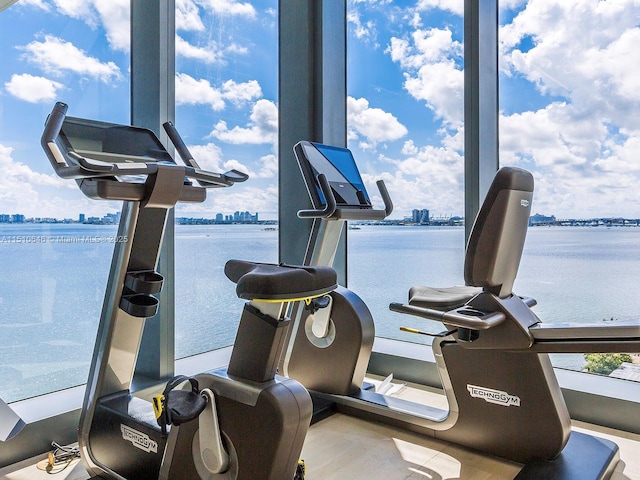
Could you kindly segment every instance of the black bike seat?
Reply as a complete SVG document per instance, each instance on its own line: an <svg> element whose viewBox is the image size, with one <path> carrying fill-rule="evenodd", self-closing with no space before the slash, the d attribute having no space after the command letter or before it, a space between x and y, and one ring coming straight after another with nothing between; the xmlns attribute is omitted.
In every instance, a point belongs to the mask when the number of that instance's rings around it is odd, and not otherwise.
<svg viewBox="0 0 640 480"><path fill-rule="evenodd" d="M254 300L293 300L313 297L325 294L337 288L337 275L334 269L330 267L292 266L293 265L260 263L238 260L229 260L225 266L225 275L236 284L236 292L239 298Z"/></svg>

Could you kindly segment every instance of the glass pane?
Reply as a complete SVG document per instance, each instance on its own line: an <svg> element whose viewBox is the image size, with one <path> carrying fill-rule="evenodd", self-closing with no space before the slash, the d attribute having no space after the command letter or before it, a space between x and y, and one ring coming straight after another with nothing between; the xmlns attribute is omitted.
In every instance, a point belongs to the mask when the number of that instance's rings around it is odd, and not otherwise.
<svg viewBox="0 0 640 480"><path fill-rule="evenodd" d="M270 262L277 262L277 129L277 0L254 0L250 2L197 2L186 0L176 3L176 125L196 161L205 168L215 171L239 170L251 175L248 181L229 188L212 190L204 204L180 204L176 210L176 356L180 358L233 344L243 302L235 296L235 287L223 274L224 263L231 258Z"/></svg>
<svg viewBox="0 0 640 480"><path fill-rule="evenodd" d="M541 2L531 0L527 2L502 2L500 25L500 156L502 165L517 165L532 171L536 182L533 206L533 227L529 229L523 260L515 288L518 293L538 299L535 310L543 322L601 322L638 317L640 298L633 290L640 264L640 231L637 220L640 216L640 198L636 192L640 174L637 159L640 132L637 113L640 108L637 62L633 61L640 32L637 2L600 2L587 4L579 1L552 0ZM640 357L634 355L625 357L591 357L591 365L609 363L615 366L601 371L609 374L624 362L632 364L614 374L640 378ZM585 355L553 356L554 365L580 370L588 366Z"/></svg>
<svg viewBox="0 0 640 480"><path fill-rule="evenodd" d="M463 284L464 235L463 148L463 0L450 2L419 2L415 1L381 2L348 1L348 143L357 161L370 197L378 209L383 205L374 181L383 178L394 204L394 212L383 225L351 225L349 233L349 287L364 299L376 319L376 335L384 337L422 343L427 337L399 332L401 325L438 331L442 325L424 326L428 322L389 312L388 303L406 301L409 288L414 285L450 286Z"/></svg>
<svg viewBox="0 0 640 480"><path fill-rule="evenodd" d="M75 183L57 178L39 144L45 119L57 100L69 103L69 115L129 124L129 1L117 0L104 5L88 3L67 8L62 2L18 2L0 13L0 160L3 172L0 182L0 258L3 273L0 279L0 397L7 401L13 401L85 383L100 315L120 206L117 202L96 202L83 197Z"/></svg>

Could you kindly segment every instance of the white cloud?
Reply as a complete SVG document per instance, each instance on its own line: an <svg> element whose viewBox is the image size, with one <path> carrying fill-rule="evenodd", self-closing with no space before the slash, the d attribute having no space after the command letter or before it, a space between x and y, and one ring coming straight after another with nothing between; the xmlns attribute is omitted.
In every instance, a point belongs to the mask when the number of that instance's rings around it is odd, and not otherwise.
<svg viewBox="0 0 640 480"><path fill-rule="evenodd" d="M373 42L376 37L375 23L371 20L366 21L363 23L359 12L353 8L347 11L347 22L353 25L353 33L358 39Z"/></svg>
<svg viewBox="0 0 640 480"><path fill-rule="evenodd" d="M92 7L92 2L88 2L83 0L53 0L59 12L69 17L81 19L94 28L96 25L97 19L94 11Z"/></svg>
<svg viewBox="0 0 640 480"><path fill-rule="evenodd" d="M176 0L175 5L176 9L175 16L175 24L176 30L193 31L204 31L205 28L199 14L199 10L196 4L193 0Z"/></svg>
<svg viewBox="0 0 640 480"><path fill-rule="evenodd" d="M526 4L528 0L500 0L499 4L499 8L503 10L510 10L517 9L521 7Z"/></svg>
<svg viewBox="0 0 640 480"><path fill-rule="evenodd" d="M640 29L637 24L637 16L640 0L623 0L616 2L584 2L580 0L532 0L523 11L518 14L513 22L500 30L501 48L504 55L503 64L510 74L519 74L536 84L541 93L565 96L573 101L595 104L614 101L612 112L617 107L619 98L628 96L635 101L640 100L640 94L638 90L640 69L637 62L628 61L636 52L637 43L640 39ZM521 41L533 41L532 49L520 47Z"/></svg>
<svg viewBox="0 0 640 480"><path fill-rule="evenodd" d="M614 2L601 2L577 0L531 0L512 22L500 29L501 68L506 75L530 81L547 103L546 107L503 115L500 120L501 163L506 164L520 164L533 171L536 181L535 210L566 217L605 215L637 216L640 206L636 193L640 172L637 156L640 139L637 123L637 113L640 108L640 65L634 61L640 36L636 13L640 10L640 0L622 0ZM517 109L520 102L513 99L511 110Z"/></svg>
<svg viewBox="0 0 640 480"><path fill-rule="evenodd" d="M28 74L14 74L9 81L5 83L6 90L12 95L17 98L31 103L50 102L56 99L58 95L57 91L64 87L62 84L43 77L35 76Z"/></svg>
<svg viewBox="0 0 640 480"><path fill-rule="evenodd" d="M45 72L57 75L61 75L66 70L84 76L93 77L106 83L123 78L116 64L112 62L102 62L98 59L87 55L83 50L79 49L71 43L51 35L46 35L43 41L34 41L23 47L17 47L25 51L23 55L27 60L43 69Z"/></svg>
<svg viewBox="0 0 640 480"><path fill-rule="evenodd" d="M223 173L234 169L247 174L251 173L248 167L244 164L234 159L224 160L222 148L213 143L209 143L202 145L194 145L188 146L188 148L193 157L199 165L202 168L209 171Z"/></svg>
<svg viewBox="0 0 640 480"><path fill-rule="evenodd" d="M260 178L276 178L278 173L278 160L276 155L271 154L263 156L259 159L261 165L259 171L256 175Z"/></svg>
<svg viewBox="0 0 640 480"><path fill-rule="evenodd" d="M206 170L216 172L220 172L224 169L222 159L222 149L213 143L209 143L204 145L193 145L187 146L190 152L200 167Z"/></svg>
<svg viewBox="0 0 640 480"><path fill-rule="evenodd" d="M378 143L397 140L405 136L408 132L406 127L400 123L394 115L379 108L371 108L367 99L363 98L357 99L349 96L347 99L347 114L348 118L347 122L349 129L348 135L351 139L355 139L360 135L366 138L367 146L375 147Z"/></svg>
<svg viewBox="0 0 640 480"><path fill-rule="evenodd" d="M212 87L208 80L203 79L197 80L190 76L184 73L178 73L176 76L175 92L177 105L188 104L194 105L201 104L209 104L214 111L218 111L224 109L225 105L222 94L219 89Z"/></svg>
<svg viewBox="0 0 640 480"><path fill-rule="evenodd" d="M222 86L222 92L224 99L229 101L237 105L241 105L259 98L262 97L262 91L260 85L256 80L252 80L245 82L238 83L233 80L226 80Z"/></svg>
<svg viewBox="0 0 640 480"><path fill-rule="evenodd" d="M258 15L255 9L250 3L245 3L234 0L197 0L199 4L216 14L234 16L243 16L249 18L254 18Z"/></svg>
<svg viewBox="0 0 640 480"><path fill-rule="evenodd" d="M57 8L60 12L72 18L76 18L83 21L92 28L97 28L101 23L105 30L107 39L113 49L128 52L130 48L130 0L53 0Z"/></svg>
<svg viewBox="0 0 640 480"><path fill-rule="evenodd" d="M394 216L401 217L418 205L428 205L432 215L464 214L464 195L463 191L464 179L464 158L462 152L445 144L453 144L457 142L445 142L440 146L429 145L418 147L413 140L409 140L404 143L400 158L381 157L382 161L391 165L391 170L380 173L372 174L363 173L363 178L370 193L376 192L375 181L380 178L384 180L394 204ZM377 198L378 204L382 201Z"/></svg>
<svg viewBox="0 0 640 480"><path fill-rule="evenodd" d="M446 124L455 128L461 126L463 121L463 100L464 78L463 70L457 66L456 61L462 58L463 52L463 47L461 43L453 40L451 30L433 28L431 29L416 29L410 37L401 38L393 37L387 50L393 61L399 63L404 70L405 83L404 87L414 98L425 101L426 105L440 118L444 120Z"/></svg>
<svg viewBox="0 0 640 480"><path fill-rule="evenodd" d="M262 144L271 143L275 144L277 142L278 122L278 110L276 105L271 101L264 99L260 99L253 106L249 124L245 127L236 126L229 130L226 122L221 121L216 124L210 135L225 142L235 144Z"/></svg>
<svg viewBox="0 0 640 480"><path fill-rule="evenodd" d="M560 217L583 217L624 215L630 217L636 216L640 205L637 196L637 185L640 180L640 164L637 160L637 152L640 147L640 130L614 133L603 119L596 116L586 116L571 103L555 102L542 109L502 116L500 122L501 163L505 165L519 165L531 170L534 174L536 185L535 201L536 211L552 213Z"/></svg>
<svg viewBox="0 0 640 480"><path fill-rule="evenodd" d="M49 11L50 9L49 5L42 0L19 0L21 1L17 4L20 6L29 6L33 7L38 8L45 11Z"/></svg>
<svg viewBox="0 0 640 480"><path fill-rule="evenodd" d="M40 192L44 189L52 190L56 195L65 194L70 190L77 190L75 183L58 178L54 173L48 174L37 173L26 164L13 160L13 148L0 144L0 169L4 173L0 178L0 203L3 213L20 213L29 216L53 216L63 210L57 210L58 205L53 205L60 202L59 198L54 199L46 195L47 202L40 202Z"/></svg>
<svg viewBox="0 0 640 480"><path fill-rule="evenodd" d="M245 55L249 53L249 49L246 47L239 45L235 43L230 43L229 45L225 46L224 51L226 53L242 55Z"/></svg>
<svg viewBox="0 0 640 480"><path fill-rule="evenodd" d="M106 37L113 49L126 52L130 51L130 40L131 36L130 29L130 0L93 0L93 4L99 15L101 21L106 31Z"/></svg>
<svg viewBox="0 0 640 480"><path fill-rule="evenodd" d="M197 80L185 73L178 73L176 76L176 105L187 104L193 105L204 104L209 104L214 111L224 110L227 101L239 106L263 96L259 83L255 80L239 83L232 80L225 81L220 88L213 87L208 80L204 79Z"/></svg>
<svg viewBox="0 0 640 480"><path fill-rule="evenodd" d="M420 0L415 8L422 11L423 10L438 9L449 11L457 15L463 16L464 12L464 0Z"/></svg>
<svg viewBox="0 0 640 480"><path fill-rule="evenodd" d="M221 61L221 53L215 44L212 44L205 47L197 47L189 43L178 35L176 35L175 44L176 55L188 58L197 59L209 64L215 63Z"/></svg>
<svg viewBox="0 0 640 480"><path fill-rule="evenodd" d="M601 141L607 136L606 127L597 119L590 117L582 117L569 104L557 102L535 112L530 111L501 117L500 122L501 157L503 162L511 164L519 163L521 158L533 159L538 166L553 168L570 165L578 166L586 163L588 159L596 159L600 154Z"/></svg>

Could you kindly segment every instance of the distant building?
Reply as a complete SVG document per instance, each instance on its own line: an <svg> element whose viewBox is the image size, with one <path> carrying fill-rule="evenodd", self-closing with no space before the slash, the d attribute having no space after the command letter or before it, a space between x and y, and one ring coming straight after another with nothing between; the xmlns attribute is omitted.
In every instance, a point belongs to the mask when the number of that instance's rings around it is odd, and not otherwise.
<svg viewBox="0 0 640 480"><path fill-rule="evenodd" d="M236 211L233 216L233 221L236 222L257 222L258 220L258 212L254 215L247 211L243 212Z"/></svg>
<svg viewBox="0 0 640 480"><path fill-rule="evenodd" d="M10 223L11 221L11 215L5 214L0 214L0 223Z"/></svg>
<svg viewBox="0 0 640 480"><path fill-rule="evenodd" d="M429 210L427 209L414 209L412 212L412 222L418 224L428 224L430 220L429 219Z"/></svg>
<svg viewBox="0 0 640 480"><path fill-rule="evenodd" d="M121 212L116 212L118 213L109 213L105 215L102 219L102 222L106 224L118 224L120 220Z"/></svg>
<svg viewBox="0 0 640 480"><path fill-rule="evenodd" d="M11 222L14 223L24 223L25 221L25 216L21 214L15 214L11 216Z"/></svg>
<svg viewBox="0 0 640 480"><path fill-rule="evenodd" d="M81 223L85 223L85 218L86 218L84 213L80 213L79 215L78 222Z"/></svg>
<svg viewBox="0 0 640 480"><path fill-rule="evenodd" d="M215 218L216 222L218 222L220 223L224 221L224 217L222 213L218 213Z"/></svg>
<svg viewBox="0 0 640 480"><path fill-rule="evenodd" d="M547 216L536 213L535 215L530 216L529 222L529 226L551 225L556 222L556 217L552 215L553 216Z"/></svg>

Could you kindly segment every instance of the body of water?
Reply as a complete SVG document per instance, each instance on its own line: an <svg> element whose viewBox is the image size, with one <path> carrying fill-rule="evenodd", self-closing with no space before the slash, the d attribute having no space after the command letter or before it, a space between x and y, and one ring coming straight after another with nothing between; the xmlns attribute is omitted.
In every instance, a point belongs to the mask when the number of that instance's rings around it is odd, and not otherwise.
<svg viewBox="0 0 640 480"><path fill-rule="evenodd" d="M0 397L11 401L85 382L101 309L116 232L116 226L66 224L0 224L0 339ZM639 316L640 298L633 293L640 266L640 228L538 227L529 230L515 292L538 299L535 311L543 322L590 322ZM432 330L425 320L389 312L389 302L406 300L411 285L447 286L463 284L464 229L459 227L362 226L349 232L349 286L366 301L374 315L378 336L417 342L425 337L401 333L398 328L403 325ZM277 262L278 232L260 225L209 225L205 226L176 226L176 355L182 357L225 346L233 342L243 302L236 297L234 285L223 274L224 263L231 258ZM557 365L579 368L583 357L574 355L553 357Z"/></svg>

